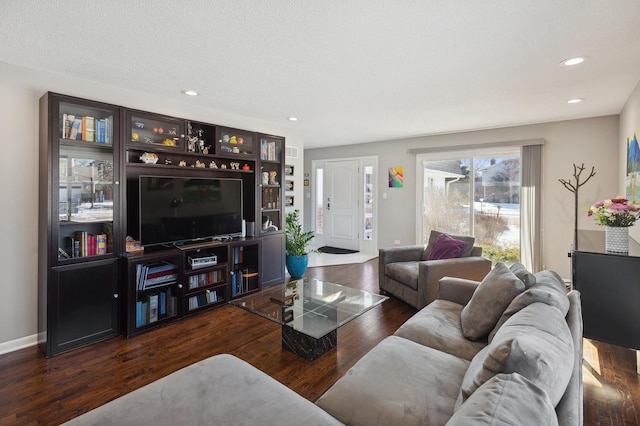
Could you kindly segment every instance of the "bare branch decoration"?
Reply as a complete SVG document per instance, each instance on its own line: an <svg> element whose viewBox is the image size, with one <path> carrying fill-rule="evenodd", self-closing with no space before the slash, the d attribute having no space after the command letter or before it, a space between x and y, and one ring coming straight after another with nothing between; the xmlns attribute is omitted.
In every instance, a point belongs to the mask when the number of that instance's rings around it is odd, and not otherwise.
<svg viewBox="0 0 640 426"><path fill-rule="evenodd" d="M574 249L577 249L577 241L578 219L578 194L579 188L588 182L592 177L596 175L595 168L592 166L590 173L583 181L580 180L582 174L585 170L585 166L583 162L579 167L574 162L573 166L574 170L573 176L575 179L575 184L571 180L559 179L559 181L565 188L574 193L574 238L573 245Z"/></svg>

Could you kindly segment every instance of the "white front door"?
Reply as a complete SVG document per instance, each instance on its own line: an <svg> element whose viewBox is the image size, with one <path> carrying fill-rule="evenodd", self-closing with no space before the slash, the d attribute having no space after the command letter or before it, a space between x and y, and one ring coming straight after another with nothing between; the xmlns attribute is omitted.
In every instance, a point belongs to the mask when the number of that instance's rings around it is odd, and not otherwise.
<svg viewBox="0 0 640 426"><path fill-rule="evenodd" d="M324 185L324 209L325 245L333 247L355 250L359 250L359 201L360 197L359 188L359 160L343 160L341 161L329 161L325 162Z"/></svg>

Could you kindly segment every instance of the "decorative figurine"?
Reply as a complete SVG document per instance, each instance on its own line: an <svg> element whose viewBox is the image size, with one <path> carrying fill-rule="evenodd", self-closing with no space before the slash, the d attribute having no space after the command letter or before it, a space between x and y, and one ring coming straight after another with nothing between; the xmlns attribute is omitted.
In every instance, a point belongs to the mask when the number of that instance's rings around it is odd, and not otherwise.
<svg viewBox="0 0 640 426"><path fill-rule="evenodd" d="M243 144L244 140L242 137L238 136L237 139L237 143L239 144Z"/></svg>
<svg viewBox="0 0 640 426"><path fill-rule="evenodd" d="M227 169L227 165L226 164L222 164L221 167L221 169Z"/></svg>
<svg viewBox="0 0 640 426"><path fill-rule="evenodd" d="M202 162L201 162L198 160L196 160L195 165L196 168L204 168L207 166Z"/></svg>
<svg viewBox="0 0 640 426"><path fill-rule="evenodd" d="M209 168L217 169L218 167L216 163L212 160L209 165Z"/></svg>
<svg viewBox="0 0 640 426"><path fill-rule="evenodd" d="M159 158L157 154L153 153L149 153L145 152L140 156L140 160L146 164L155 164L158 162Z"/></svg>
<svg viewBox="0 0 640 426"><path fill-rule="evenodd" d="M244 164L242 167L242 171L243 170L247 171L250 170L250 166L248 164Z"/></svg>
<svg viewBox="0 0 640 426"><path fill-rule="evenodd" d="M165 165L171 165L172 163L172 161L168 158L166 158L164 162Z"/></svg>
<svg viewBox="0 0 640 426"><path fill-rule="evenodd" d="M237 144L237 139L235 135L230 137L229 142L231 144Z"/></svg>
<svg viewBox="0 0 640 426"><path fill-rule="evenodd" d="M277 172L275 171L271 171L270 174L270 179L269 184L273 185L277 185L278 183L276 182Z"/></svg>
<svg viewBox="0 0 640 426"><path fill-rule="evenodd" d="M179 166L184 167L187 165L186 161L182 160L179 162Z"/></svg>
<svg viewBox="0 0 640 426"><path fill-rule="evenodd" d="M225 143L229 143L229 135L226 134L222 136L222 142Z"/></svg>

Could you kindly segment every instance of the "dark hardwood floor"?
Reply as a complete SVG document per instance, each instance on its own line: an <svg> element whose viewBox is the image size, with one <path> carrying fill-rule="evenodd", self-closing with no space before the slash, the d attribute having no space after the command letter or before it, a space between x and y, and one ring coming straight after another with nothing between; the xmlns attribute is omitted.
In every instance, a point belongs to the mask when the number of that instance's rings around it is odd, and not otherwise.
<svg viewBox="0 0 640 426"><path fill-rule="evenodd" d="M0 425L57 425L190 364L219 353L231 353L257 367L309 400L314 401L370 349L385 337L391 334L417 310L392 298L339 329L337 347L313 362L309 362L281 348L280 327L275 323L235 307L227 306L204 313L139 336L128 339L121 336L48 359L35 346L0 356ZM584 379L585 425L636 425L640 419L640 380L635 371L635 353L627 349L584 339ZM378 293L377 258L363 264L310 268L306 275Z"/></svg>

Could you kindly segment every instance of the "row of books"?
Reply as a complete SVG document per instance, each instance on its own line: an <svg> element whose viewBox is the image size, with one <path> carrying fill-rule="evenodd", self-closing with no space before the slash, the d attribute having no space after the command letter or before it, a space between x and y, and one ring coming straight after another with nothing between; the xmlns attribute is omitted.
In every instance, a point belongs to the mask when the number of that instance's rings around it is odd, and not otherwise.
<svg viewBox="0 0 640 426"><path fill-rule="evenodd" d="M273 141L268 141L262 138L261 143L261 147L260 156L261 160L272 161L280 161L281 157L281 149L280 144Z"/></svg>
<svg viewBox="0 0 640 426"><path fill-rule="evenodd" d="M208 272L189 276L188 281L188 288L191 289L202 287L221 282L224 280L224 270L215 270Z"/></svg>
<svg viewBox="0 0 640 426"><path fill-rule="evenodd" d="M166 285L175 282L177 278L177 266L167 261L160 261L148 264L138 264L136 267L136 280L138 292Z"/></svg>
<svg viewBox="0 0 640 426"><path fill-rule="evenodd" d="M196 295L189 298L189 310L193 310L206 305L220 301L224 300L223 296L219 298L217 291L211 290L207 290L204 292Z"/></svg>
<svg viewBox="0 0 640 426"><path fill-rule="evenodd" d="M234 247L233 250L233 263L237 265L243 263L244 259L244 248L245 247L242 246L238 247Z"/></svg>
<svg viewBox="0 0 640 426"><path fill-rule="evenodd" d="M97 119L91 116L78 116L70 114L63 114L62 123L62 138L66 139L79 140L91 142L95 142L108 144L111 143L110 138L109 131L111 124L109 118Z"/></svg>
<svg viewBox="0 0 640 426"><path fill-rule="evenodd" d="M72 258L89 256L102 255L107 253L107 234L91 234L85 231L77 231L74 237L68 237L68 251L64 250L60 247L59 252L60 256L66 258Z"/></svg>
<svg viewBox="0 0 640 426"><path fill-rule="evenodd" d="M254 282L252 287L252 278L257 278L258 274L257 272L251 272L247 269L243 270L236 270L231 279L231 287L232 297L249 291L250 289L257 288L257 282Z"/></svg>
<svg viewBox="0 0 640 426"><path fill-rule="evenodd" d="M167 289L149 294L145 294L144 297L136 302L136 328L151 323L153 323L166 316L173 316L177 314L178 310L177 301L177 297L172 295L171 290Z"/></svg>

